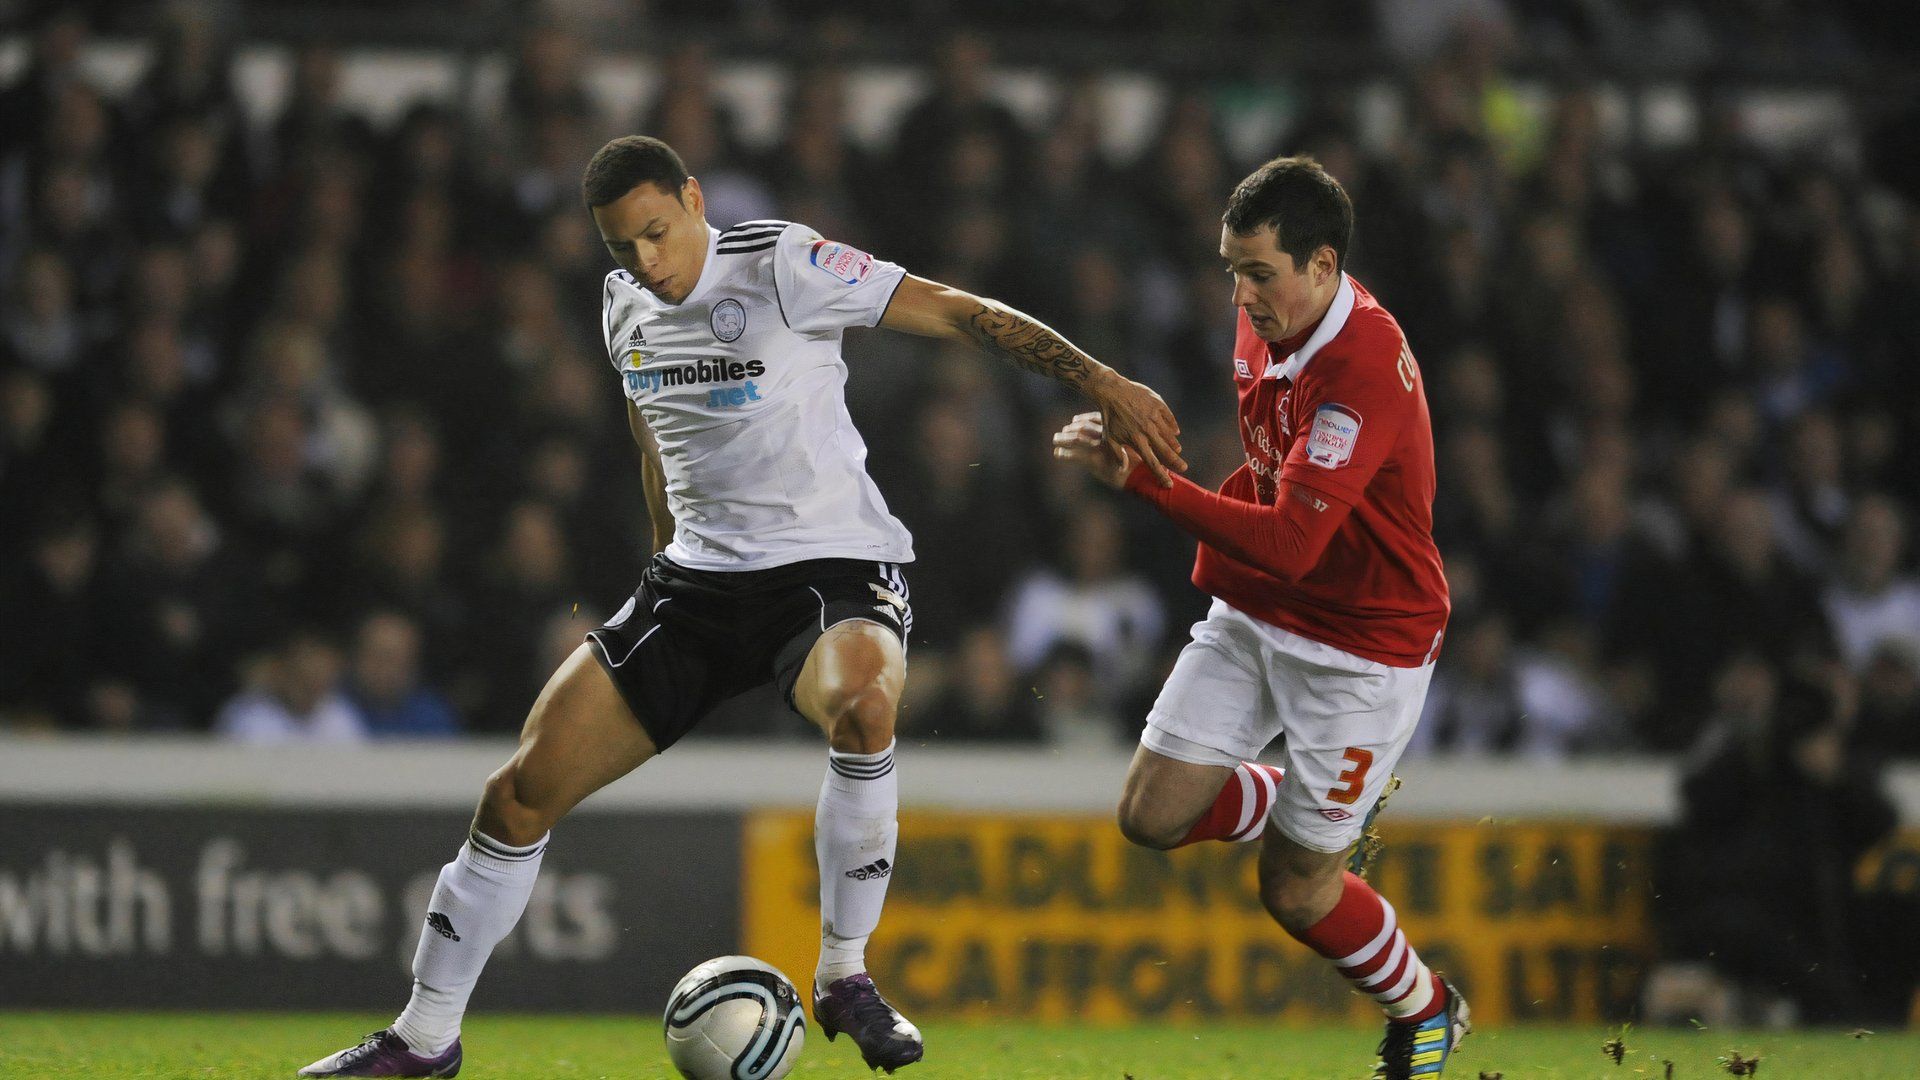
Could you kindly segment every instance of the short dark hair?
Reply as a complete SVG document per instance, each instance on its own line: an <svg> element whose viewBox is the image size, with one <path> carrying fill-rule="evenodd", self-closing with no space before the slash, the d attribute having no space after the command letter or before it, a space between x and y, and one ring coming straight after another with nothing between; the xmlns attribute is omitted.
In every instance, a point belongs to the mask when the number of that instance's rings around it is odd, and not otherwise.
<svg viewBox="0 0 1920 1080"><path fill-rule="evenodd" d="M673 148L661 140L646 136L629 135L613 139L597 151L586 168L582 184L584 198L590 208L605 206L617 200L642 183L653 183L666 193L678 196L688 176L684 161Z"/></svg>
<svg viewBox="0 0 1920 1080"><path fill-rule="evenodd" d="M1310 256L1323 245L1334 249L1337 268L1343 270L1355 220L1351 201L1341 185L1309 155L1272 159L1239 183L1230 197L1222 221L1235 235L1248 236L1269 225L1275 230L1277 246L1291 256L1297 268L1303 269Z"/></svg>

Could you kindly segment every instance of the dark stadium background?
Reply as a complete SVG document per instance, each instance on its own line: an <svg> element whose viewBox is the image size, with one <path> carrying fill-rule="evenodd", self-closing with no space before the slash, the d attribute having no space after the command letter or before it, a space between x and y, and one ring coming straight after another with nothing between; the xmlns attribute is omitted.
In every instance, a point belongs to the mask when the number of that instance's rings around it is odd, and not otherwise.
<svg viewBox="0 0 1920 1080"><path fill-rule="evenodd" d="M1767 852L1867 840L1882 762L1920 757L1920 589L1912 530L1920 493L1920 41L1897 4L1795 0L1453 0L1191 5L1122 0L996 2L272 3L0 5L0 414L0 734L245 738L263 712L311 718L314 733L340 739L511 735L552 666L633 588L645 553L646 517L618 390L597 335L603 252L577 192L583 162L607 137L641 131L673 142L707 189L713 223L781 217L1033 313L1172 403L1199 480L1217 483L1239 460L1229 396L1230 286L1214 252L1223 197L1251 167L1279 153L1314 153L1351 191L1360 221L1350 269L1399 316L1426 377L1441 475L1436 517L1455 610L1415 754L1511 754L1546 763L1631 753L1714 766L1683 798L1683 837L1713 835L1714 880L1788 877ZM1055 386L962 351L876 332L849 335L850 401L883 493L915 535L913 668L902 738L1112 753L1125 749L1204 599L1186 583L1193 545L1151 512L1049 467L1047 436L1078 404ZM806 742L801 723L751 705L716 718L706 735ZM1731 793L1758 789L1821 808L1824 833L1794 814L1695 815ZM1792 711L1807 681L1831 691L1840 720ZM423 56L450 78L368 84Z"/></svg>

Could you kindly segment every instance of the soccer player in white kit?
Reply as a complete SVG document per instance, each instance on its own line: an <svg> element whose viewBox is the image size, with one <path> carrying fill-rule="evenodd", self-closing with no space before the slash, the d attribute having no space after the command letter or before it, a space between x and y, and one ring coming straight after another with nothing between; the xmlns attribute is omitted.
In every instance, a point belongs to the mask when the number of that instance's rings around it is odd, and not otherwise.
<svg viewBox="0 0 1920 1080"><path fill-rule="evenodd" d="M707 225L702 190L673 149L656 139L629 135L603 146L585 170L584 195L618 270L606 278L602 327L640 451L655 554L635 595L564 662L534 703L515 755L487 780L467 842L439 876L413 964L413 997L393 1025L300 1071L305 1076L455 1076L461 1064L460 1021L486 959L526 908L550 829L579 801L666 749L722 700L771 681L829 739L828 768L817 806L816 847L821 879L822 945L813 988L815 1017L829 1038L848 1033L869 1066L891 1071L922 1058L921 1034L879 995L866 971L865 944L877 925L895 860L897 791L892 738L911 614L901 564L912 560L911 539L864 470L866 447L845 409L841 334L849 326L881 326L922 336L963 340L1081 390L1101 410L1107 439L1124 444L1167 483L1167 467L1182 469L1175 421L1160 396L1083 354L1048 327L1000 303L907 274L899 267L785 221L748 222L723 232Z"/></svg>

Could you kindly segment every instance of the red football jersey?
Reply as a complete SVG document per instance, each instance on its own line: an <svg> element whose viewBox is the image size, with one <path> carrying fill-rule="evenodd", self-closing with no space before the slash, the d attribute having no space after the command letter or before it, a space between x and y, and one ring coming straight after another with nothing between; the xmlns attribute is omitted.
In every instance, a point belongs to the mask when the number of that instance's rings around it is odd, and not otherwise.
<svg viewBox="0 0 1920 1080"><path fill-rule="evenodd" d="M1234 360L1242 441L1247 460L1219 489L1225 497L1272 506L1279 477L1327 501L1352 508L1310 571L1293 583L1201 543L1192 579L1198 587L1257 619L1356 655L1395 667L1417 667L1436 658L1449 611L1448 591L1432 530L1435 466L1430 420L1419 370L1396 320L1357 282L1346 276L1326 316L1296 352L1281 356L1255 334L1243 310L1239 315Z"/></svg>

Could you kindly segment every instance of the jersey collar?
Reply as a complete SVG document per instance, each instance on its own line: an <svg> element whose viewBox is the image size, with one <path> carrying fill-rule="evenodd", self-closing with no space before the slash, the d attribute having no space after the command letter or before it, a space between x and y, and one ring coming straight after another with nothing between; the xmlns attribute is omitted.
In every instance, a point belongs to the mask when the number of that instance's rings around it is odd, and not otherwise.
<svg viewBox="0 0 1920 1080"><path fill-rule="evenodd" d="M1310 360L1343 329L1352 311L1356 300L1352 279L1343 272L1340 286L1319 326L1303 345L1279 365L1270 365L1264 373L1266 378L1294 380Z"/></svg>
<svg viewBox="0 0 1920 1080"><path fill-rule="evenodd" d="M676 307L683 307L700 299L711 287L719 274L717 267L717 247L721 232L710 225L708 247L702 271L693 288L685 298Z"/></svg>

